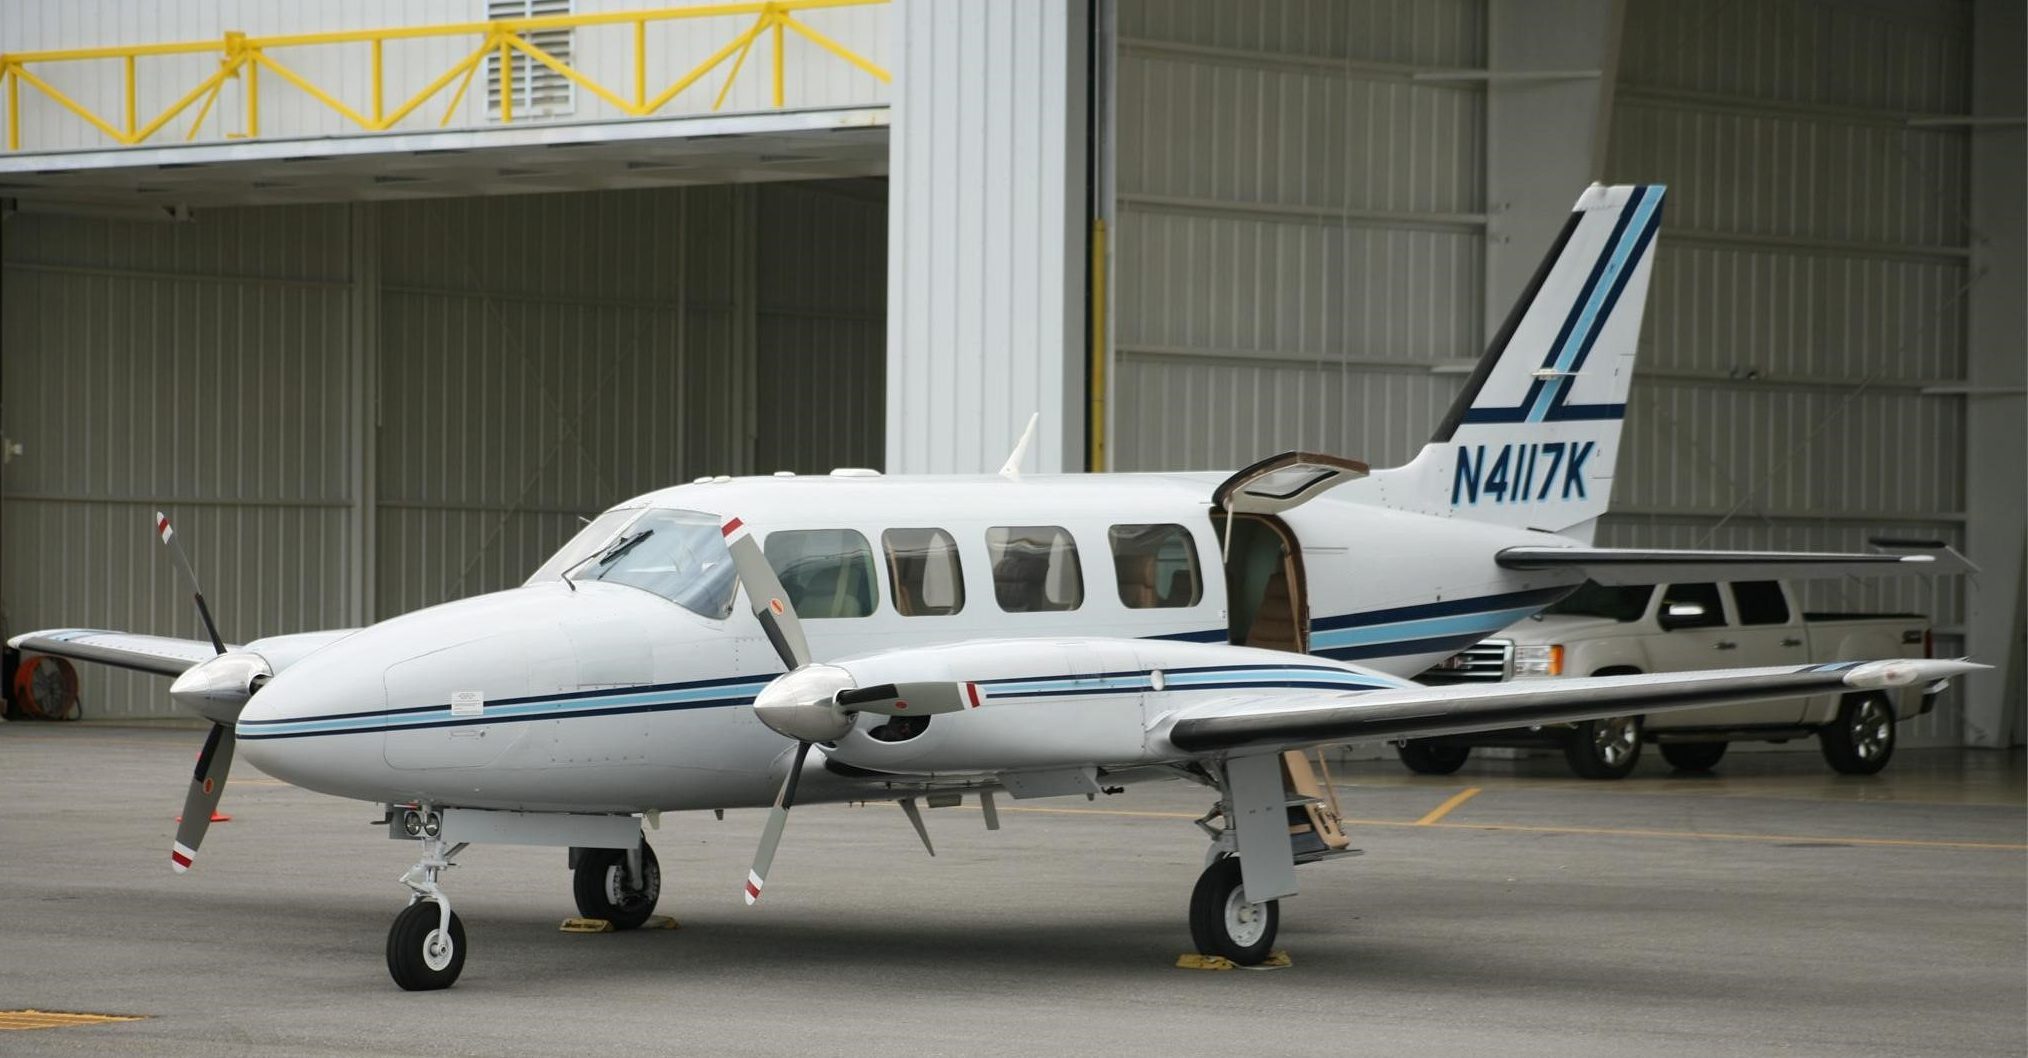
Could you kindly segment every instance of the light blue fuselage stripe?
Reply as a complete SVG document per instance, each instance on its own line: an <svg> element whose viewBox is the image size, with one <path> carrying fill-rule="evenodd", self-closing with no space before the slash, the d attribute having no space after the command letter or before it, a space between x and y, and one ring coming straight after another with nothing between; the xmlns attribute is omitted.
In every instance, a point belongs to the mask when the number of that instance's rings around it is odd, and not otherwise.
<svg viewBox="0 0 2028 1058"><path fill-rule="evenodd" d="M1631 253L1658 207L1660 194L1645 194L1636 209L1634 218L1621 233L1621 238L1611 251L1612 257L1607 268L1591 292L1577 326L1571 331L1558 355L1554 369L1558 372L1566 372L1589 336L1601 306L1613 288ZM1527 422L1541 422L1569 378L1559 374L1541 389L1527 416Z"/></svg>
<svg viewBox="0 0 2028 1058"><path fill-rule="evenodd" d="M1385 625L1314 632L1311 639L1311 648L1331 648L1389 642L1425 639L1474 633L1490 633L1513 623L1535 612L1539 607L1525 607L1506 610L1409 621Z"/></svg>

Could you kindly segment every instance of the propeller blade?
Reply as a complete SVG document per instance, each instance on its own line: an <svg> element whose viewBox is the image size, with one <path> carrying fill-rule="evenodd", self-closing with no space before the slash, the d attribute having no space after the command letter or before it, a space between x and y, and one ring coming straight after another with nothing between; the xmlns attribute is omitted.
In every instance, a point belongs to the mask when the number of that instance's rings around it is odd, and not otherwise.
<svg viewBox="0 0 2028 1058"><path fill-rule="evenodd" d="M893 716L910 716L960 712L981 706L985 696L976 683L922 681L884 684L862 688L848 688L837 693L836 703L843 710Z"/></svg>
<svg viewBox="0 0 2028 1058"><path fill-rule="evenodd" d="M733 517L723 524L722 531L740 581L745 588L756 616L787 669L794 670L808 663L811 657L799 621L787 594L759 545L739 518Z"/></svg>
<svg viewBox="0 0 2028 1058"><path fill-rule="evenodd" d="M176 537L175 531L166 513L157 510L155 514L155 532L165 545L170 548L180 569L191 588L196 607L204 627L217 653L223 655L227 650L203 595L194 568Z"/></svg>
<svg viewBox="0 0 2028 1058"><path fill-rule="evenodd" d="M198 759L172 850L172 869L179 874L189 869L211 821L222 794L233 756L236 739L232 726L214 724Z"/></svg>
<svg viewBox="0 0 2028 1058"><path fill-rule="evenodd" d="M758 899L780 842L789 810L792 806L799 777L812 743L799 740L786 778L768 818L753 865L746 881L744 896L747 905L752 906Z"/></svg>

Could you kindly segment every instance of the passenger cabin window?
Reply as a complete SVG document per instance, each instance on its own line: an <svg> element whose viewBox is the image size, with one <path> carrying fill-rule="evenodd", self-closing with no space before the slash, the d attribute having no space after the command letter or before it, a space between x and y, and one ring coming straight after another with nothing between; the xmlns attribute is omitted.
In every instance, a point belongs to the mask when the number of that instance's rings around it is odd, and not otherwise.
<svg viewBox="0 0 2028 1058"><path fill-rule="evenodd" d="M1193 607L1201 600L1202 586L1193 539L1185 527L1174 524L1131 524L1111 526L1109 534L1120 601L1129 609Z"/></svg>
<svg viewBox="0 0 2028 1058"><path fill-rule="evenodd" d="M1054 526L991 527L986 534L997 602L1005 612L1071 611L1080 608L1084 593L1080 564L1074 539L1066 529Z"/></svg>
<svg viewBox="0 0 2028 1058"><path fill-rule="evenodd" d="M848 529L779 531L768 536L763 549L800 619L851 618L868 616L874 611L877 593L873 551L862 533Z"/></svg>
<svg viewBox="0 0 2028 1058"><path fill-rule="evenodd" d="M945 530L934 528L887 529L882 537L889 569L893 606L903 616L946 616L961 612L965 599L961 565L954 538Z"/></svg>
<svg viewBox="0 0 2028 1058"><path fill-rule="evenodd" d="M1780 583L1776 581L1734 582L1732 589L1740 623L1746 625L1786 624L1789 619L1789 608Z"/></svg>
<svg viewBox="0 0 2028 1058"><path fill-rule="evenodd" d="M1664 630L1676 630L1724 626L1726 623L1717 585L1712 583L1670 585L1664 590L1658 614L1658 623Z"/></svg>

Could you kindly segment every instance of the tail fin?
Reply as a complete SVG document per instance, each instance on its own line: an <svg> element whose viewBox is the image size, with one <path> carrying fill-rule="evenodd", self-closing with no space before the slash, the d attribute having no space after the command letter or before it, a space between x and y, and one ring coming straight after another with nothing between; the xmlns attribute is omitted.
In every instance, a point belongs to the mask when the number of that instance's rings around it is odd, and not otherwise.
<svg viewBox="0 0 2028 1058"><path fill-rule="evenodd" d="M1592 186L1580 196L1574 211L1429 444L1406 466L1377 473L1380 501L1402 509L1562 533L1588 543L1608 501L1648 287L1664 188L1658 185Z"/></svg>

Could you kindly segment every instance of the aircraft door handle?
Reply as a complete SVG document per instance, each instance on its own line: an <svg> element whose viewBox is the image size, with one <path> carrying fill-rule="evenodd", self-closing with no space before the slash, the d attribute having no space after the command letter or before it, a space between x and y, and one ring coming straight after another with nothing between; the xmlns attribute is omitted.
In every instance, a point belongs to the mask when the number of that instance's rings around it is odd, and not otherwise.
<svg viewBox="0 0 2028 1058"><path fill-rule="evenodd" d="M1781 640L1781 645L1785 647L1794 647L1803 646L1803 640L1793 637L1786 637Z"/></svg>
<svg viewBox="0 0 2028 1058"><path fill-rule="evenodd" d="M1721 641L1715 642L1715 649L1722 650L1731 650L1737 648L1737 643L1732 641Z"/></svg>

